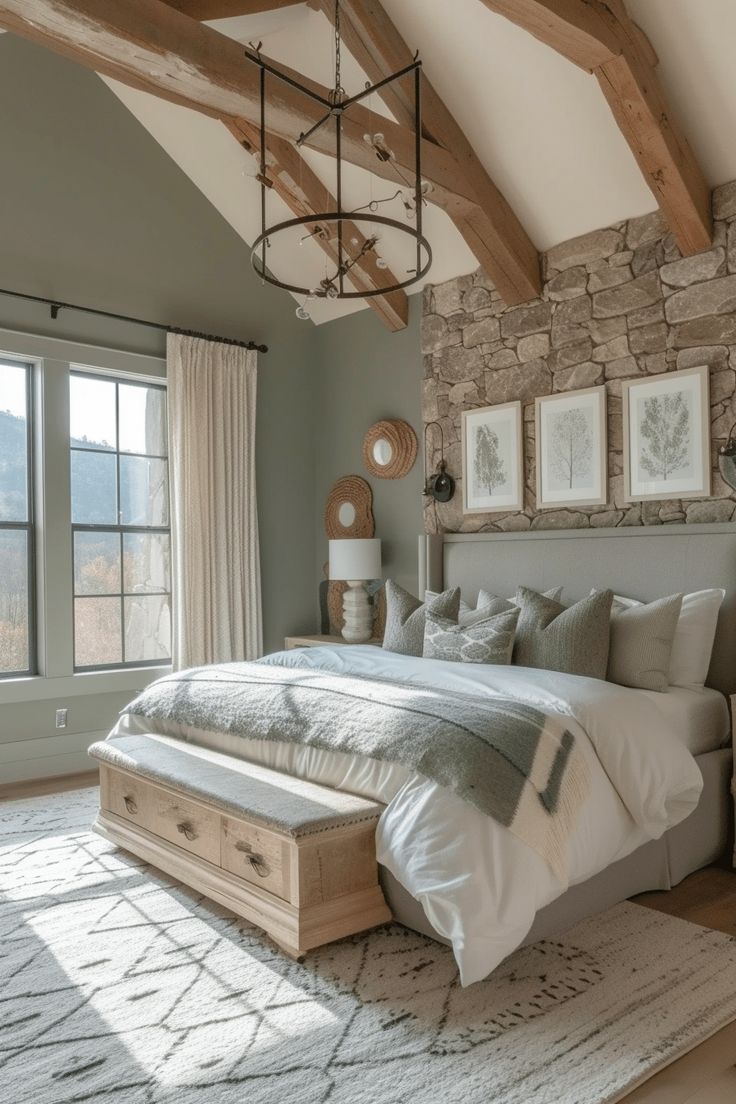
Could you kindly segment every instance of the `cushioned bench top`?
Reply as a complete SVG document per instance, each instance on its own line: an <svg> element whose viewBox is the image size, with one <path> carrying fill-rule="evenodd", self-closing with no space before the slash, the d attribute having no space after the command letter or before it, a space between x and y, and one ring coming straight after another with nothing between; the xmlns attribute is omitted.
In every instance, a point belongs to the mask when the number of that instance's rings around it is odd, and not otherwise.
<svg viewBox="0 0 736 1104"><path fill-rule="evenodd" d="M241 760L232 759L221 754L152 736L134 735L98 742L89 747L89 754L102 762L206 801L221 810L296 838L313 833L378 817L384 808L380 804L358 796L329 788Z"/></svg>

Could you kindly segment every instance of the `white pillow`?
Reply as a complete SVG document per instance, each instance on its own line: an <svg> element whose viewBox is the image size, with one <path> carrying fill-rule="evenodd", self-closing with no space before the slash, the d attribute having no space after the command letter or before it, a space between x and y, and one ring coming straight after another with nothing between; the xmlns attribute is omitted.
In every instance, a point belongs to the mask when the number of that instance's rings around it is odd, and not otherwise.
<svg viewBox="0 0 736 1104"><path fill-rule="evenodd" d="M725 589L714 588L691 593L684 596L671 653L669 679L671 685L702 691L708 674L720 606L725 598Z"/></svg>
<svg viewBox="0 0 736 1104"><path fill-rule="evenodd" d="M719 610L725 596L725 589L713 588L684 595L672 647L669 671L669 684L697 691L703 691L710 663ZM644 604L636 600L624 596L614 595L612 610L629 608Z"/></svg>

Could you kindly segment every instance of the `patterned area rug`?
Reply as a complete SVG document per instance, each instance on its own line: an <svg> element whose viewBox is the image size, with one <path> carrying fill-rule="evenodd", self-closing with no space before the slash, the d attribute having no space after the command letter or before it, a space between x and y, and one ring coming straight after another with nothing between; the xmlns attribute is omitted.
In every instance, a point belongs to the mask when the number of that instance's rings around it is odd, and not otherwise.
<svg viewBox="0 0 736 1104"><path fill-rule="evenodd" d="M301 966L287 960L255 929L90 833L97 793L89 790L0 804L0 1100L44 1104L90 1101L133 1104L482 1104L608 1104L736 1016L736 940L628 903L581 924L561 938L519 951L488 980L462 990L450 950L395 924L313 952Z"/></svg>

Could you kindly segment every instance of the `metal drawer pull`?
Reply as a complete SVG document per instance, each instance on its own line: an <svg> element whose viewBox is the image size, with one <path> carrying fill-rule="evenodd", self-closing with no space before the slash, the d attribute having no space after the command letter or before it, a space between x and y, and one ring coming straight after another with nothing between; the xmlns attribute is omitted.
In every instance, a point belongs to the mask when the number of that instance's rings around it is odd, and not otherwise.
<svg viewBox="0 0 736 1104"><path fill-rule="evenodd" d="M124 796L123 800L127 811L132 814L136 814L138 811L138 807L136 803L132 798L128 796Z"/></svg>
<svg viewBox="0 0 736 1104"><path fill-rule="evenodd" d="M258 853L253 853L251 845L238 840L235 844L235 850L245 853L247 858L255 872L261 877L265 878L270 875L270 870L263 856Z"/></svg>
<svg viewBox="0 0 736 1104"><path fill-rule="evenodd" d="M177 829L179 833L183 834L188 841L192 841L197 838L197 834L194 830L190 822L182 822L177 824Z"/></svg>

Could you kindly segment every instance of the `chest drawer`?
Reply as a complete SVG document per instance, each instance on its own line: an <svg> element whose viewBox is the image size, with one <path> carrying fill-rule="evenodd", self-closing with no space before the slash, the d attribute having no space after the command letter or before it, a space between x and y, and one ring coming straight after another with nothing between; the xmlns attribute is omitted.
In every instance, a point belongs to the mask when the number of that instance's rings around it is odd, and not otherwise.
<svg viewBox="0 0 736 1104"><path fill-rule="evenodd" d="M137 823L144 827L148 827L151 786L141 779L127 773L102 766L100 770L101 807L133 823Z"/></svg>
<svg viewBox="0 0 736 1104"><path fill-rule="evenodd" d="M290 851L289 844L272 833L260 829L244 821L229 817L222 816L221 856L220 864L222 868L284 899L289 900L290 868Z"/></svg>
<svg viewBox="0 0 736 1104"><path fill-rule="evenodd" d="M220 815L215 811L189 801L178 795L151 785L146 810L147 820L145 827L151 832L189 852L216 865L220 864Z"/></svg>

